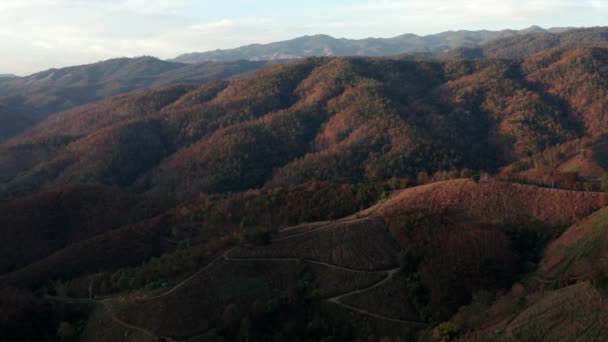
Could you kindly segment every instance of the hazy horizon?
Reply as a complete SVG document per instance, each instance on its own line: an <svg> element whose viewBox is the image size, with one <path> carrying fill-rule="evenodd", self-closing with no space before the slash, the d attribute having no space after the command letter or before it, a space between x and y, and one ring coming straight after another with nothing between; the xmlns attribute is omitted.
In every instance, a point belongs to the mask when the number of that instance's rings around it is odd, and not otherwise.
<svg viewBox="0 0 608 342"><path fill-rule="evenodd" d="M0 74L14 74L22 76L51 68L93 63L102 60L123 57L154 56L163 59L172 58L184 53L233 48L254 43L267 43L290 39L305 35L326 34L338 38L360 39L371 37L386 38L408 33L427 35L448 31L522 29L535 25L545 28L558 27L588 27L605 25L604 20L608 14L608 1L596 0L579 1L569 0L550 1L546 0L466 1L429 0L424 2L396 0L388 1L328 1L312 0L300 5L294 4L286 5L274 0L261 3L248 0L238 0L225 4L206 1L180 0L111 0L101 3L84 0L24 0L13 3L0 3L0 14L4 18L0 25L0 42L5 53L0 63Z"/></svg>

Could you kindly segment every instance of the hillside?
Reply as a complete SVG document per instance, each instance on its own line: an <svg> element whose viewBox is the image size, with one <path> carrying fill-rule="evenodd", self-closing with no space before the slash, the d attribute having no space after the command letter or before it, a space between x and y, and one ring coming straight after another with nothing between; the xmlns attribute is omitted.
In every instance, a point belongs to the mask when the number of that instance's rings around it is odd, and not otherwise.
<svg viewBox="0 0 608 342"><path fill-rule="evenodd" d="M233 49L190 53L178 56L171 61L183 63L197 63L209 61L222 62L241 60L271 60L294 59L309 57L330 56L389 56L404 53L437 53L452 49L463 47L473 47L493 41L498 39L539 32L550 34L570 30L566 28L556 28L547 30L534 26L520 31L514 30L490 31L452 31L424 36L420 36L413 34L406 34L392 38L372 38L356 40L348 39L338 39L325 35L304 36L290 40L266 44L254 44Z"/></svg>
<svg viewBox="0 0 608 342"><path fill-rule="evenodd" d="M605 292L587 281L554 290L526 294L520 285L515 293L510 294L508 298L502 298L495 304L489 307L488 312L492 314L509 308L519 310L500 322L490 322L479 330L465 334L454 340L479 342L486 341L503 341L507 342L524 340L532 338L538 341L553 341L568 340L589 341L602 340L606 338L606 319ZM471 308L466 314L461 316L469 315L468 319L477 320L483 320L484 312L474 312L480 308ZM482 311L485 304L481 303Z"/></svg>
<svg viewBox="0 0 608 342"><path fill-rule="evenodd" d="M595 213L587 219L570 228L561 236L549 245L547 249L539 270L539 275L546 279L554 279L565 280L578 278L591 280L598 275L606 272L605 256L606 250L606 237L607 211L604 209Z"/></svg>
<svg viewBox="0 0 608 342"><path fill-rule="evenodd" d="M371 216L402 216L420 212L459 215L476 222L492 223L523 222L528 223L532 218L537 222L564 227L585 217L608 204L608 194L604 193L579 192L540 188L526 185L490 181L477 183L469 180L452 181L435 183L411 189L402 190L396 193L380 208L370 208ZM509 201L504 200L509 197Z"/></svg>
<svg viewBox="0 0 608 342"><path fill-rule="evenodd" d="M0 141L3 141L33 125L37 121L36 116L30 115L29 111L16 105L6 105L0 102Z"/></svg>
<svg viewBox="0 0 608 342"><path fill-rule="evenodd" d="M260 62L204 63L196 65L189 65L167 62L150 57L115 59L87 65L48 70L25 77L12 78L0 82L0 124L0 142L21 132L26 128L54 113L99 100L111 96L135 90L179 83L203 84L215 80L223 79L245 74L263 67L266 63Z"/></svg>
<svg viewBox="0 0 608 342"><path fill-rule="evenodd" d="M16 200L0 203L1 224L6 243L2 247L2 262L0 266L0 275L18 269L69 245L111 230L127 223L134 223L148 217L154 216L168 208L168 204L158 200L144 198L119 189L99 187L88 187L82 186L40 193Z"/></svg>
<svg viewBox="0 0 608 342"><path fill-rule="evenodd" d="M149 58L115 60L0 82L6 102L0 101L0 121L16 133L0 142L0 340L165 341L486 341L583 339L604 336L606 284L608 149L608 47L553 48L522 58L432 59L363 57L312 57L282 63L250 62L179 64ZM71 108L27 119L29 105L16 98L43 98L59 89L65 92L55 99L69 99ZM583 32L554 30L555 37ZM549 34L534 26L525 34Z"/></svg>
<svg viewBox="0 0 608 342"><path fill-rule="evenodd" d="M459 341L515 341L532 337L541 341L553 341L567 339L587 341L604 339L606 335L606 316L605 297L607 292L605 255L606 249L606 207L573 224L560 236L551 242L541 254L537 268L512 286L510 291L492 298L475 298L470 305L462 307L447 323L457 330L460 335Z"/></svg>
<svg viewBox="0 0 608 342"><path fill-rule="evenodd" d="M120 96L52 116L0 148L3 197L9 197L56 185L86 183L127 186L139 191L190 194L201 192L239 191L266 186L304 183L310 180L349 182L383 181L394 177L415 180L421 173L458 172L466 169L492 172L517 160L580 137L593 137L605 132L603 121L606 105L602 101L606 86L603 82L608 50L599 48L582 48L568 51L548 51L519 62L495 60L437 62L362 58L336 58L308 59L285 65L272 66L243 79L197 87L176 86ZM566 84L593 89L585 93L574 93Z"/></svg>
<svg viewBox="0 0 608 342"><path fill-rule="evenodd" d="M564 189L595 191L605 191L608 185L606 157L608 150L607 140L603 134L595 137L588 137L577 139L546 149L542 152L519 160L509 165L505 166L495 178L500 180L534 184L550 187L556 187Z"/></svg>
<svg viewBox="0 0 608 342"><path fill-rule="evenodd" d="M137 265L151 256L174 251L185 243L202 246L203 251L207 249L206 244L223 246L223 239L234 240L235 235L280 228L302 223L340 218L352 214L377 202L384 193L396 185L387 184L353 185L313 182L299 186L221 195L202 195L174 208L168 209L176 203L164 197L145 197L114 188L84 186L48 191L17 200L0 202L0 211L5 213L0 222L7 230L5 252L22 261L19 266L29 265L22 268L8 267L0 271L0 275L9 270L20 269L11 276L17 284L37 285L50 277L68 278L76 276L91 270L114 270L121 267ZM180 269L189 265L175 265ZM114 257L106 257L113 252ZM80 197L80 202L74 203Z"/></svg>
<svg viewBox="0 0 608 342"><path fill-rule="evenodd" d="M398 191L372 208L342 219L288 227L274 232L268 240L244 239L238 247L228 240L216 245L195 243L173 250L138 266L137 258L147 259L163 249L161 241L177 238L176 231L168 229L172 222L190 223L190 233L208 234L210 207L197 205L178 209L168 216L110 232L76 244L10 275L5 280L35 284L38 277L51 278L55 275L81 275L66 283L67 295L86 297L86 286L93 281L95 291L102 299L93 308L92 317L81 329L84 340L104 341L108 340L129 341L138 333L158 338L187 339L202 335L231 338L240 334L263 340L280 330L282 337L307 336L314 339L339 333L346 340L378 333L394 337L412 336L431 327L431 323L448 317L480 290L497 291L505 289L516 279L524 264L532 260L522 254L528 250L519 245L517 231L543 232L544 227L531 222L543 222L553 229L576 222L576 216L546 208L542 201L573 204L577 215L586 216L598 208L606 194L585 194L513 184L477 183L465 179ZM478 203L480 212L492 214L501 210L505 215L499 222L459 213L458 203ZM409 198L441 198L442 210L425 211L416 202L403 200ZM232 201L247 200L240 207L250 209L258 196L261 201L270 194L257 192L244 195L232 195ZM111 273L87 274L86 265L92 264ZM537 198L539 202L526 213L527 197ZM519 226L511 226L507 222L517 222L521 211L526 218ZM201 199L201 203L221 203L222 199ZM430 188L441 189L442 194L426 195ZM290 196L315 189L293 189ZM290 322L288 326L275 327L278 322ZM127 247L132 253L119 258ZM326 317L332 317L328 324L319 323ZM191 217L194 207L203 211ZM252 215L253 226L259 216ZM512 323L521 332L520 323ZM200 218L208 222L199 226ZM325 209L336 207L330 203Z"/></svg>

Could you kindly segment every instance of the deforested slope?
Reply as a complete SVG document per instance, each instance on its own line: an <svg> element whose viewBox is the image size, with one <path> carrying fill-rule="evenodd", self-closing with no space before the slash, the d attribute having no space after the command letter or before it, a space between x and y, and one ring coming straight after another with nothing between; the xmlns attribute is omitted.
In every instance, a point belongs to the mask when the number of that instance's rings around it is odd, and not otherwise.
<svg viewBox="0 0 608 342"><path fill-rule="evenodd" d="M475 182L468 179L435 183L397 192L384 204L380 208L370 211L371 216L392 216L417 212L442 213L453 213L476 221L501 223L509 221L530 221L531 219L555 225L569 225L582 219L608 204L608 194L543 188L535 186L493 181L483 182Z"/></svg>

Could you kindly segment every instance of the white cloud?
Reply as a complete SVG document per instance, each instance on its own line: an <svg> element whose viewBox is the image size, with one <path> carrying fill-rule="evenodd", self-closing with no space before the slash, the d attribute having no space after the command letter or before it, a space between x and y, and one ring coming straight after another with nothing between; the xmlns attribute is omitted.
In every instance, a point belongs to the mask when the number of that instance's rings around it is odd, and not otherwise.
<svg viewBox="0 0 608 342"><path fill-rule="evenodd" d="M434 19L434 14L441 13L449 14L452 16L461 16L463 19L472 20L483 19L479 15L492 15L499 16L503 20L511 15L561 11L568 9L577 7L576 2L565 0L535 0L531 1L515 0L469 0L465 1L441 0L411 1L405 0L387 0L383 1L366 2L356 4L351 8L355 11L380 11L385 12L391 10L403 13L412 12L427 13L427 20Z"/></svg>
<svg viewBox="0 0 608 342"><path fill-rule="evenodd" d="M191 25L190 29L204 33L210 33L226 31L259 29L263 29L275 25L273 20L261 18L240 18L238 19L222 19L205 23Z"/></svg>
<svg viewBox="0 0 608 342"><path fill-rule="evenodd" d="M589 1L589 3L592 8L603 10L608 10L608 1L606 0L593 0Z"/></svg>
<svg viewBox="0 0 608 342"><path fill-rule="evenodd" d="M604 15L608 15L606 8L608 0L465 0L461 1L445 0L427 0L423 1L403 0L383 0L379 1L367 0L356 3L347 8L357 16L364 16L379 23L377 28L384 27L388 32L391 27L402 27L419 28L413 33L429 34L447 30L470 29L488 29L493 30L509 28L517 29L533 25L539 25L547 27L560 26L596 26L600 20L597 16L601 14L602 10ZM404 33L409 31L392 31L396 34Z"/></svg>
<svg viewBox="0 0 608 342"><path fill-rule="evenodd" d="M196 24L191 26L191 29L199 31L212 31L214 30L226 28L234 26L234 21L232 20L226 19L222 19L217 21L203 24Z"/></svg>
<svg viewBox="0 0 608 342"><path fill-rule="evenodd" d="M174 13L179 10L187 7L193 1L185 0L117 0L111 7L118 10L124 10L142 13Z"/></svg>

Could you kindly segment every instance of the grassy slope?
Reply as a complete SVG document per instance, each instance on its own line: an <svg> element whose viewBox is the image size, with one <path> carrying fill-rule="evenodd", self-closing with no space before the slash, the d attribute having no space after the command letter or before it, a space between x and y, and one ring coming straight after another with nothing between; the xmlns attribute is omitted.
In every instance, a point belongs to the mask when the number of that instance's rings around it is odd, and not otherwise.
<svg viewBox="0 0 608 342"><path fill-rule="evenodd" d="M544 278L551 279L591 278L597 273L606 271L606 259L605 255L608 244L608 210L603 209L571 227L548 247L544 257L539 271L539 275Z"/></svg>
<svg viewBox="0 0 608 342"><path fill-rule="evenodd" d="M520 221L529 222L533 220L558 225L567 226L585 217L608 204L608 193L593 193L548 189L531 186L499 182L482 182L476 183L470 180L457 180L435 183L411 189L401 190L395 194L379 209L370 214L374 216L397 216L419 211L426 212L451 213L463 216L471 220L492 223L505 223L511 221Z"/></svg>

